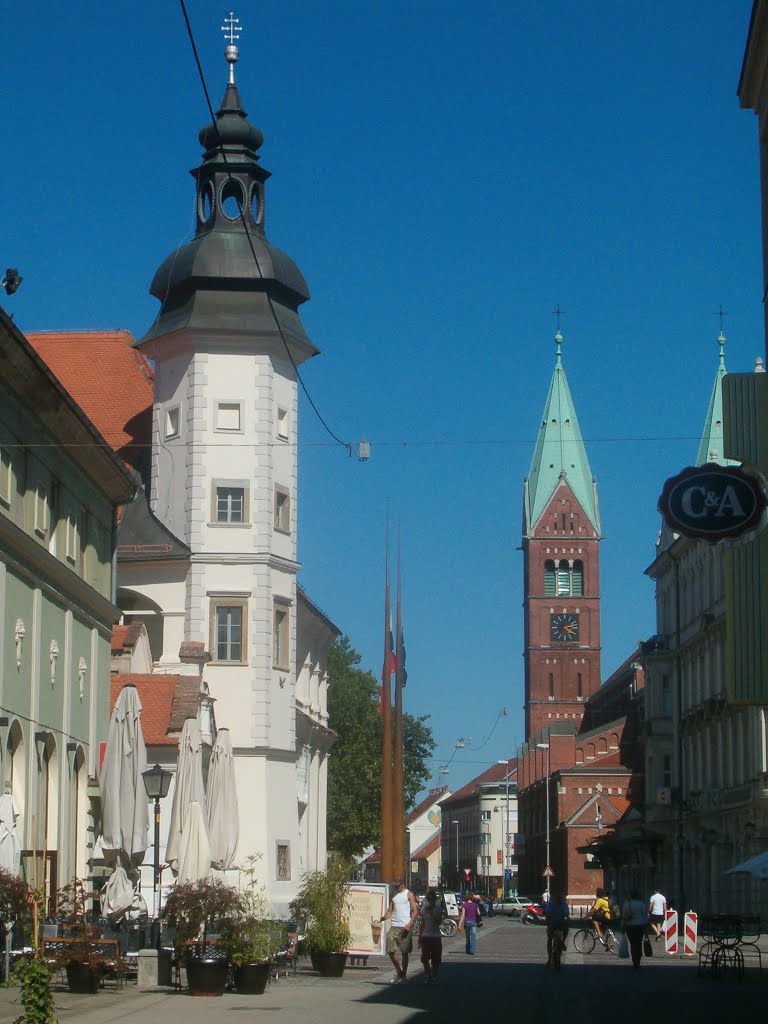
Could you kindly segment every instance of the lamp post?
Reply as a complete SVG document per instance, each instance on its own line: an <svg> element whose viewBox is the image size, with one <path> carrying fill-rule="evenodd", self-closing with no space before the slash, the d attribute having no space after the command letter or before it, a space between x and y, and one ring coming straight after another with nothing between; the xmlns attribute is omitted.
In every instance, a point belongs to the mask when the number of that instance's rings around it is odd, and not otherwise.
<svg viewBox="0 0 768 1024"><path fill-rule="evenodd" d="M141 773L148 798L154 801L154 861L153 884L153 920L158 922L160 910L159 902L160 894L159 888L160 876L159 846L160 840L160 800L167 796L172 776L171 772L163 768L158 763ZM158 950L160 947L160 929L158 923L156 943Z"/></svg>
<svg viewBox="0 0 768 1024"><path fill-rule="evenodd" d="M508 884L509 876L508 871L511 867L509 856L509 780L510 776L509 767L509 762L506 760L500 760L496 763L503 765L507 768L504 779L505 785L505 823L503 839L504 846L503 867L503 883L502 888L503 896L508 896Z"/></svg>
<svg viewBox="0 0 768 1024"><path fill-rule="evenodd" d="M549 778L550 774L550 743L537 743L537 749L546 750L546 776L545 780L546 790L546 803L545 807L546 821L546 867L550 868L550 798L549 794L550 784ZM547 873L546 880L546 893L548 901L550 894L550 877Z"/></svg>
<svg viewBox="0 0 768 1024"><path fill-rule="evenodd" d="M455 825L456 831L456 869L457 887L459 884L459 822L457 819L453 819L451 824Z"/></svg>

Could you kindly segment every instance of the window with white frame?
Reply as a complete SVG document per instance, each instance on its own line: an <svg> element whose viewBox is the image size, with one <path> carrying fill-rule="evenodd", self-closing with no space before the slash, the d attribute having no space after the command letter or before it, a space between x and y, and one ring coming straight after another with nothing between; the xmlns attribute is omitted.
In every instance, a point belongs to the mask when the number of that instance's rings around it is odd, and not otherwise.
<svg viewBox="0 0 768 1024"><path fill-rule="evenodd" d="M286 533L290 533L290 493L284 488L276 485L274 493L274 517L273 524L276 531Z"/></svg>
<svg viewBox="0 0 768 1024"><path fill-rule="evenodd" d="M247 601L239 599L233 599L223 596L212 599L211 606L212 647L214 660L219 663L244 664L246 657L246 643Z"/></svg>
<svg viewBox="0 0 768 1024"><path fill-rule="evenodd" d="M77 558L77 520L71 511L65 516L65 555L68 560L74 563Z"/></svg>
<svg viewBox="0 0 768 1024"><path fill-rule="evenodd" d="M288 410L283 408L278 408L277 413L277 437L283 440L287 440L289 436L289 417Z"/></svg>
<svg viewBox="0 0 768 1024"><path fill-rule="evenodd" d="M167 407L165 411L165 440L169 440L178 437L180 433L180 407L178 405L170 407Z"/></svg>
<svg viewBox="0 0 768 1024"><path fill-rule="evenodd" d="M0 503L9 509L11 504L13 475L12 474L12 460L10 450L0 446Z"/></svg>
<svg viewBox="0 0 768 1024"><path fill-rule="evenodd" d="M247 523L249 519L249 512L248 489L245 481L213 481L211 519L213 523L225 525L239 525Z"/></svg>
<svg viewBox="0 0 768 1024"><path fill-rule="evenodd" d="M281 881L290 881L291 877L290 850L290 843L278 841L276 844L276 880Z"/></svg>
<svg viewBox="0 0 768 1024"><path fill-rule="evenodd" d="M481 821L491 821L491 810L482 810L481 813Z"/></svg>
<svg viewBox="0 0 768 1024"><path fill-rule="evenodd" d="M273 668L289 669L289 607L281 602L275 602L273 622Z"/></svg>
<svg viewBox="0 0 768 1024"><path fill-rule="evenodd" d="M238 402L218 402L216 406L216 411L215 430L221 432L241 432L242 428L242 403Z"/></svg>

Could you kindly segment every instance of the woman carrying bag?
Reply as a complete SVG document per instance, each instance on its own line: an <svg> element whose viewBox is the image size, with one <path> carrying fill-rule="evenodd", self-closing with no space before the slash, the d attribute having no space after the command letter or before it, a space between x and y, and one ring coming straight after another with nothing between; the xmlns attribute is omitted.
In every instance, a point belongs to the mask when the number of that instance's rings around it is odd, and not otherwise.
<svg viewBox="0 0 768 1024"><path fill-rule="evenodd" d="M639 969L642 953L643 940L648 924L648 920L645 902L640 897L639 889L633 888L630 892L629 898L622 907L622 922L629 945L633 969Z"/></svg>

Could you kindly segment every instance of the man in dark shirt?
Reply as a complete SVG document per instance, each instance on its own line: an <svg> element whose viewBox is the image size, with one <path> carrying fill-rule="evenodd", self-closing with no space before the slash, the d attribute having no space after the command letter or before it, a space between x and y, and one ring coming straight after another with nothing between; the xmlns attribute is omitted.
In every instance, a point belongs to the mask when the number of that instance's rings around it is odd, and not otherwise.
<svg viewBox="0 0 768 1024"><path fill-rule="evenodd" d="M552 960L552 945L554 936L559 933L562 937L563 948L564 949L569 931L570 913L568 904L563 899L561 893L557 890L552 890L550 894L550 901L544 904L544 908L547 925L547 966L551 966Z"/></svg>

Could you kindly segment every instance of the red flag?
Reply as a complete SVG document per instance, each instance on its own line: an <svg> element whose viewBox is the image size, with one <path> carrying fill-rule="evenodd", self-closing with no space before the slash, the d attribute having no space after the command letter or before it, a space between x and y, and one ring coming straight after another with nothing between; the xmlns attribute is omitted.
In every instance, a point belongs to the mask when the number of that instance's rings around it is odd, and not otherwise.
<svg viewBox="0 0 768 1024"><path fill-rule="evenodd" d="M387 641L385 645L385 656L381 674L382 684L380 690L379 713L383 717L384 707L384 682L388 680L397 670L397 659L394 650L393 638L390 618L390 626Z"/></svg>

